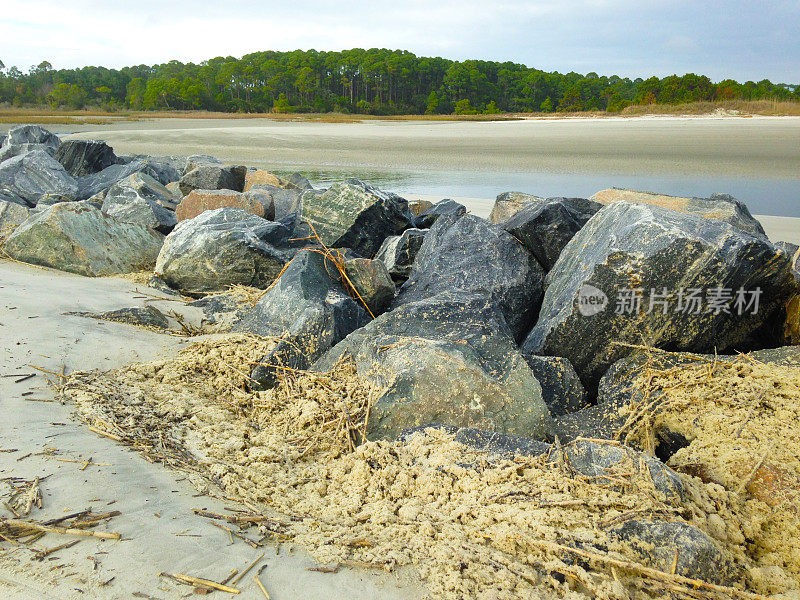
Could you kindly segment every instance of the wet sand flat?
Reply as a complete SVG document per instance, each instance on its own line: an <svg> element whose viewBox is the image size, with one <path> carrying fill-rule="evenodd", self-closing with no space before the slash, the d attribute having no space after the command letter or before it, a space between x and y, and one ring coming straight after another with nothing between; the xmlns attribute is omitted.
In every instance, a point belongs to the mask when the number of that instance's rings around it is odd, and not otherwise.
<svg viewBox="0 0 800 600"><path fill-rule="evenodd" d="M106 139L118 153L167 154L207 153L227 160L290 172L298 169L319 184L355 176L398 192L488 198L512 189L544 196L587 196L608 186L631 187L684 196L706 196L714 192L732 193L746 202L753 213L800 217L800 117L709 118L642 118L566 119L490 122L366 121L358 123L278 122L267 119L159 119L88 126L79 132L69 125L52 128L79 138Z"/></svg>

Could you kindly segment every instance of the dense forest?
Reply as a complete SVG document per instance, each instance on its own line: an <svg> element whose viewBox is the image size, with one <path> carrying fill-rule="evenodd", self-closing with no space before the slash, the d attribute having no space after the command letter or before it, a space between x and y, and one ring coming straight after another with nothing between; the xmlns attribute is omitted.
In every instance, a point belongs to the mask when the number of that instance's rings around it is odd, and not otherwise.
<svg viewBox="0 0 800 600"><path fill-rule="evenodd" d="M141 65L116 69L89 67L74 69L55 69L46 61L24 72L14 66L6 68L0 60L0 103L21 106L148 110L201 110L235 112L332 112L374 114L465 114L510 112L619 111L631 104L675 104L700 101L735 100L800 100L800 85L766 81L740 83L729 79L714 83L707 76L691 74L646 79L590 74L547 72L516 63L475 60L454 61L441 58L419 57L408 51L377 49L354 49L339 52L297 51L286 52L266 51L247 55L241 58L219 57L197 64L174 61L154 66Z"/></svg>

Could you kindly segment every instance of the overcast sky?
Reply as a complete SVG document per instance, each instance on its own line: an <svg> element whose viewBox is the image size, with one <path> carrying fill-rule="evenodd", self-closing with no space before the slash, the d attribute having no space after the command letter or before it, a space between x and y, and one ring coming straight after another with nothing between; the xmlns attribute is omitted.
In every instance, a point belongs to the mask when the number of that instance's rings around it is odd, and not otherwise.
<svg viewBox="0 0 800 600"><path fill-rule="evenodd" d="M418 55L435 55L455 59L509 60L550 71L615 74L633 77L691 72L706 74L716 81L729 77L739 80L770 78L773 82L800 83L800 0L530 0L526 1L374 0L354 8L352 0L283 0L279 2L246 0L123 0L0 0L0 58L7 66L16 65L23 70L46 59L56 68L96 65L113 67L164 62L173 59L196 62L217 56L237 56L260 50L316 49L321 50L380 47L411 50Z"/></svg>

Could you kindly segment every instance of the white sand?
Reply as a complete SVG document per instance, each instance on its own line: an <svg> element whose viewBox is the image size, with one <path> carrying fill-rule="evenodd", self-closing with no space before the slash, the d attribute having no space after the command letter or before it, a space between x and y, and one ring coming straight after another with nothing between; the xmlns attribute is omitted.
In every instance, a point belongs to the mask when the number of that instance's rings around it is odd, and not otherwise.
<svg viewBox="0 0 800 600"><path fill-rule="evenodd" d="M50 475L42 484L44 510L33 510L32 518L51 518L91 506L97 512L117 510L123 512L102 528L122 533L122 541L97 541L89 538L41 563L33 562L28 548L10 549L8 543L0 542L0 598L69 600L80 598L130 598L135 591L160 599L186 597L192 589L158 577L159 572L181 573L221 580L234 568L242 569L261 553L240 541L230 544L226 533L190 511L201 506L220 513L228 505L207 497L195 497L198 492L179 476L70 420L72 408L55 403L27 401L32 398L54 397L41 374L15 385L15 377L0 377L0 449L17 449L0 453L0 478L14 476L30 479ZM29 364L55 371L111 368L175 352L185 340L125 325L61 314L69 310L100 311L142 304L142 299L135 299L137 286L125 280L110 278L92 279L0 260L0 375L34 373ZM267 546L262 580L275 600L346 598L353 600L380 598L417 598L422 592L413 578L344 569L335 575L305 570L315 563L299 550L291 554L285 545L277 557L275 547ZM249 574L240 584L243 599L263 598ZM79 463L57 462L56 458L89 459L113 466L92 466L81 472ZM38 549L51 548L66 541L62 536L49 535L34 544ZM58 449L58 455L21 457L47 447ZM88 556L94 556L101 564L95 572ZM115 577L106 588L97 583ZM12 516L5 508L0 507L0 516Z"/></svg>

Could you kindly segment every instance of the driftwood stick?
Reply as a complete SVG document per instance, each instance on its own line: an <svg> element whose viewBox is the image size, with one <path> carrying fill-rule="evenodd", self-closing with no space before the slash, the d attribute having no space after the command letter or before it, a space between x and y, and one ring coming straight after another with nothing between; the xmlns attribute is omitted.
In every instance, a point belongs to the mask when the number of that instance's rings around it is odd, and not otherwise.
<svg viewBox="0 0 800 600"><path fill-rule="evenodd" d="M174 574L172 577L183 582L201 587L205 587L233 594L239 594L242 592L238 589L209 580L190 576L182 574Z"/></svg>
<svg viewBox="0 0 800 600"><path fill-rule="evenodd" d="M242 578L266 555L263 553L255 559L233 582L233 585L239 584L237 583L242 580Z"/></svg>
<svg viewBox="0 0 800 600"><path fill-rule="evenodd" d="M46 550L38 551L35 554L35 560L42 560L51 554L63 549L69 548L79 543L82 540L74 540L69 542L68 542Z"/></svg>
<svg viewBox="0 0 800 600"><path fill-rule="evenodd" d="M34 522L18 519L0 519L0 527L13 527L38 531L44 533L53 533L65 535L73 535L87 537L94 537L102 539L121 539L121 534L114 532L107 532L87 531L81 529L42 525Z"/></svg>
<svg viewBox="0 0 800 600"><path fill-rule="evenodd" d="M267 600L271 600L271 598L269 594L260 580L257 575L256 576L255 574L254 579L260 589Z"/></svg>

